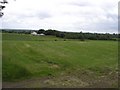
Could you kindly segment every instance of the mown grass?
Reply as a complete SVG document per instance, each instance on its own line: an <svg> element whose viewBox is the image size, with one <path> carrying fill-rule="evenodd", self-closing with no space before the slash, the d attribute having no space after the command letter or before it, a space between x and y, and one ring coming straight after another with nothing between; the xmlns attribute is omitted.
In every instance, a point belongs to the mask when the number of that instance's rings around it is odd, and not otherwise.
<svg viewBox="0 0 120 90"><path fill-rule="evenodd" d="M51 36L34 36L28 35L10 34L3 34L3 51L2 55L3 59L3 81L11 81L24 79L26 78L50 76L54 76L58 75L63 72L64 73L68 72L79 71L78 73L79 75L80 70L88 70L93 72L97 75L99 75L111 72L116 70L118 63L118 55L117 48L118 50L117 44L118 46L117 41L77 41L71 40L63 41L63 39L58 38ZM59 41L55 41L56 38Z"/></svg>

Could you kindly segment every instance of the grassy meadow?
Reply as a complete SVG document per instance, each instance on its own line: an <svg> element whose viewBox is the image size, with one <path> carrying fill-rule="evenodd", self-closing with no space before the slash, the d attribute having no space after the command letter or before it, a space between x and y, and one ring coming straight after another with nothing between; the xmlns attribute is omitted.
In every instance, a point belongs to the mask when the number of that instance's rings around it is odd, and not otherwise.
<svg viewBox="0 0 120 90"><path fill-rule="evenodd" d="M66 39L66 40L52 36L37 36L27 35L23 34L3 33L2 40L3 38L2 45L2 63L3 72L2 70L3 78L3 82L11 82L13 83L20 82L31 79L41 78L45 78L41 84L39 81L37 81L33 83L28 83L30 84L23 87L77 87L117 87L117 75L118 67L117 69L118 61L118 42L116 41L88 40L83 41L77 40L70 40ZM47 81L46 79L47 76Z"/></svg>

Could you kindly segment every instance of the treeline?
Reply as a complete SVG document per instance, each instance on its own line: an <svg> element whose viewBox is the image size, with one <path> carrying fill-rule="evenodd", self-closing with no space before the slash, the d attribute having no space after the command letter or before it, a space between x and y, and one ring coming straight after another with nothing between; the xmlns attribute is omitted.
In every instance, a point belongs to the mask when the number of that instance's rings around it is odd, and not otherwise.
<svg viewBox="0 0 120 90"><path fill-rule="evenodd" d="M21 29L23 30L19 29L0 29L0 31L2 31L4 33L12 33L25 34L31 34L31 32L36 31L38 30L29 30L23 29L25 30Z"/></svg>
<svg viewBox="0 0 120 90"><path fill-rule="evenodd" d="M118 40L119 37L120 39L120 35L118 34L112 33L114 34L104 33L106 34L100 33L85 33L81 32L77 33L73 32L64 32L56 30L48 29L49 30L40 29L38 30L2 30L2 32L13 33L15 33L24 34L22 33L27 34L31 34L32 32L36 32L37 34L41 34L42 33L46 35L50 35L62 38L67 39L78 39L84 41L85 39L94 40L116 40L114 41Z"/></svg>
<svg viewBox="0 0 120 90"><path fill-rule="evenodd" d="M69 39L78 39L84 41L85 39L96 40L116 40L114 41L118 40L118 36L120 35L114 33L112 34L107 33L103 34L99 33L85 33L81 32L77 33L73 32L63 32L55 30L49 29L47 30L41 29L36 32L39 34L41 34L42 33L46 35L51 35L62 38Z"/></svg>

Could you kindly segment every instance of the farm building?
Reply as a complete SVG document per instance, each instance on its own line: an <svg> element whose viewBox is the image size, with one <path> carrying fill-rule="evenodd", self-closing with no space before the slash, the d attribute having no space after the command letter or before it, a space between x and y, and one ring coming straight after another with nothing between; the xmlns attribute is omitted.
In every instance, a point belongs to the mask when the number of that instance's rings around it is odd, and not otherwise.
<svg viewBox="0 0 120 90"><path fill-rule="evenodd" d="M33 35L42 36L46 35L42 33L40 34L38 34L35 32L30 33Z"/></svg>
<svg viewBox="0 0 120 90"><path fill-rule="evenodd" d="M42 34L37 34L43 36L46 34L40 33Z"/></svg>
<svg viewBox="0 0 120 90"><path fill-rule="evenodd" d="M37 33L35 32L30 33L33 35L37 35Z"/></svg>

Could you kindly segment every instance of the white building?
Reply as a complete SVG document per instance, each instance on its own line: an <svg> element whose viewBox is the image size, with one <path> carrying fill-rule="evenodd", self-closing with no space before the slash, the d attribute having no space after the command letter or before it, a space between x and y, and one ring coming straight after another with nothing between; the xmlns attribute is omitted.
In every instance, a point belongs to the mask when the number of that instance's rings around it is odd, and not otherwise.
<svg viewBox="0 0 120 90"><path fill-rule="evenodd" d="M30 33L33 35L37 35L37 33L35 32Z"/></svg>
<svg viewBox="0 0 120 90"><path fill-rule="evenodd" d="M30 33L33 35L42 36L46 35L42 33L40 34L38 34L35 32Z"/></svg>
<svg viewBox="0 0 120 90"><path fill-rule="evenodd" d="M42 33L38 35L45 36L43 35L46 35Z"/></svg>

